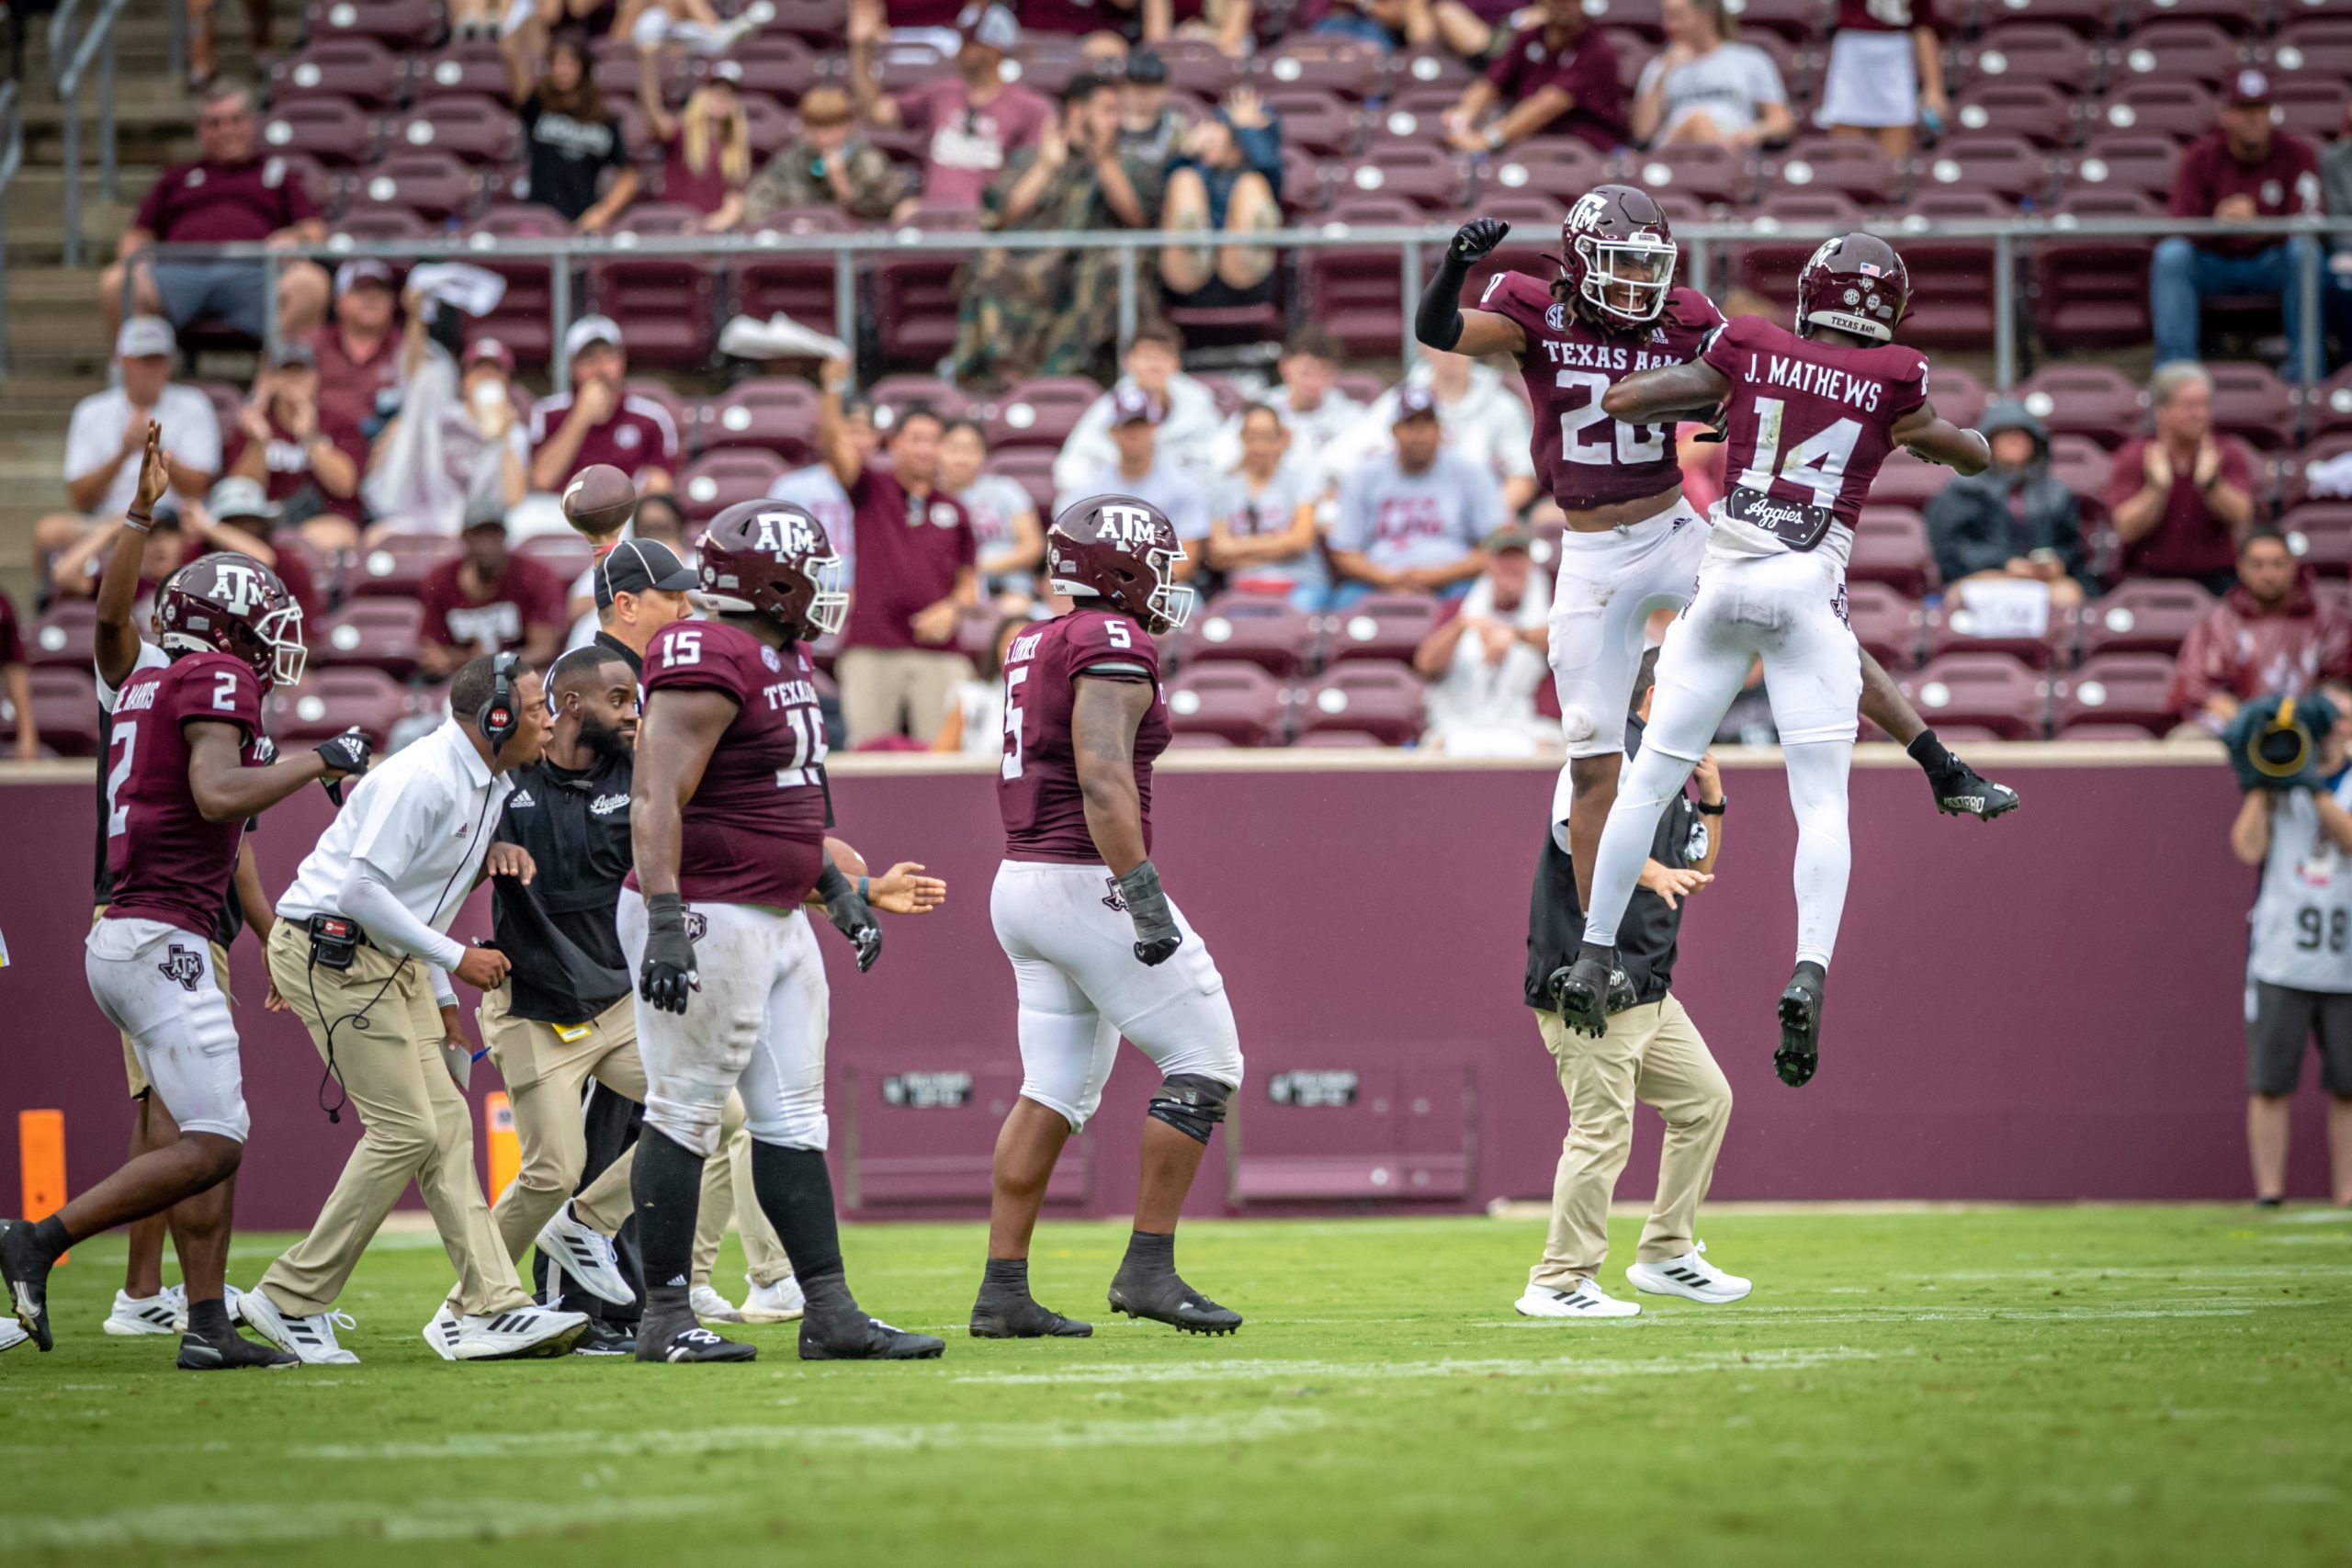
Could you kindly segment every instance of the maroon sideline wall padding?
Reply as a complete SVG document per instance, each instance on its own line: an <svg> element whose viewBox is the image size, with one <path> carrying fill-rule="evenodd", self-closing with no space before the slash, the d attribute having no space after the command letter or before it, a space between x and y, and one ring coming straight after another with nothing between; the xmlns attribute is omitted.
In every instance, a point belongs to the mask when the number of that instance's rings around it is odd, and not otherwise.
<svg viewBox="0 0 2352 1568"><path fill-rule="evenodd" d="M2243 1195L2243 924L2255 883L2223 841L2236 797L2225 768L2160 761L2084 766L2004 748L1999 771L2024 792L2025 810L1996 826L1938 818L1907 761L1855 771L1855 874L1832 984L1821 1075L1799 1092L1771 1076L1772 1008L1792 949L1792 821L1776 764L1726 768L1732 807L1719 879L1688 918L1679 987L1739 1097L1713 1192L1722 1199L2218 1199ZM1162 771L1155 851L1169 888L1212 945L1240 1023L1250 1075L1193 1199L1199 1213L1339 1212L1411 1203L1456 1210L1548 1192L1566 1112L1520 988L1528 885L1555 773L1534 766L1241 767L1191 757ZM875 862L920 859L952 885L944 913L890 922L881 964L859 977L834 932L820 931L833 983L833 1157L843 1201L859 1216L982 1214L989 1148L1019 1080L1012 977L989 926L989 889L1000 846L990 773L864 770L854 761L836 775L840 831ZM51 771L0 789L11 852L0 919L12 961L0 974L0 1213L14 1208L17 1110L65 1110L72 1185L86 1189L119 1160L128 1129L118 1047L81 976L93 811L89 783ZM238 1202L244 1225L299 1228L312 1219L359 1128L354 1114L334 1127L315 1107L321 1062L300 1025L263 1010L259 951L243 938L233 964L254 1133ZM1099 1118L1066 1156L1049 1213L1115 1214L1132 1203L1138 1120L1155 1077L1148 1060L1124 1050ZM270 814L257 840L266 886L280 891L329 814L316 791ZM2324 1154L2313 1088L2296 1123L2295 1190L2321 1192ZM1623 1196L1650 1190L1658 1124L1645 1113ZM478 895L454 930L487 935L487 897ZM484 1062L475 1097L498 1084Z"/></svg>

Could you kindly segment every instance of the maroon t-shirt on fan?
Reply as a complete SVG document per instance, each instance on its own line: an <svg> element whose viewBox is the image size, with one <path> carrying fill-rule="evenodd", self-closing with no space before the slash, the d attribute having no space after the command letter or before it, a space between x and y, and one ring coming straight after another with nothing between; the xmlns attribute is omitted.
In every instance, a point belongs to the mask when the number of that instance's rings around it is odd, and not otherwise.
<svg viewBox="0 0 2352 1568"><path fill-rule="evenodd" d="M1099 865L1103 859L1088 829L1076 765L1072 722L1078 677L1151 682L1155 692L1134 739L1134 767L1146 852L1151 845L1151 766L1171 739L1165 702L1158 688L1159 667L1156 640L1124 613L1081 607L1014 638L1006 658L1006 735L998 795L1010 859Z"/></svg>
<svg viewBox="0 0 2352 1568"><path fill-rule="evenodd" d="M927 134L922 197L926 206L979 208L983 194L1002 172L1014 152L1034 144L1055 118L1054 106L1037 93L1018 85L1004 87L982 107L973 106L962 77L948 73L896 96L894 101L906 130Z"/></svg>
<svg viewBox="0 0 2352 1568"><path fill-rule="evenodd" d="M232 165L201 163L170 167L158 178L141 205L133 223L163 242L185 243L262 240L298 222L322 216L318 208L281 159L272 157Z"/></svg>
<svg viewBox="0 0 2352 1568"><path fill-rule="evenodd" d="M1673 289L1657 323L1602 333L1572 308L1552 299L1548 284L1529 275L1506 271L1490 279L1477 307L1520 324L1526 340L1521 366L1534 417L1532 453L1535 470L1549 495L1566 511L1578 512L1653 496L1679 486L1681 479L1671 425L1624 425L1604 416L1600 400L1615 382L1639 371L1689 362L1697 356L1707 333L1723 324L1723 316L1704 295L1691 288Z"/></svg>
<svg viewBox="0 0 2352 1568"><path fill-rule="evenodd" d="M642 677L649 705L664 690L712 690L725 694L739 705L735 718L721 734L681 818L680 891L688 903L742 903L794 910L814 886L820 873L829 812L822 766L828 746L811 665L798 643L779 649L724 621L685 621L663 628L648 647ZM634 871L627 885L639 886Z"/></svg>
<svg viewBox="0 0 2352 1568"><path fill-rule="evenodd" d="M1625 142L1628 125L1623 89L1613 48L1599 28L1589 27L1562 51L1555 52L1546 41L1541 24L1522 30L1511 39L1484 74L1498 91L1505 110L1546 86L1561 87L1574 98L1573 107L1539 130L1537 134L1571 134L1602 151L1612 151Z"/></svg>
<svg viewBox="0 0 2352 1568"><path fill-rule="evenodd" d="M267 414L271 439L264 446L265 489L268 499L280 502L316 483L307 449L277 417L274 410ZM365 472L370 454L369 444L355 424L329 412L322 390L318 409L318 432ZM356 497L334 497L321 486L317 490L322 510L356 519L359 502ZM232 426L222 460L232 468L252 445L242 426Z"/></svg>
<svg viewBox="0 0 2352 1568"><path fill-rule="evenodd" d="M1857 348L1807 339L1759 317L1736 317L1709 338L1702 357L1733 382L1726 406L1726 470L1732 489L1718 507L1713 543L1767 552L1776 545L1763 527L1737 518L1741 490L1809 508L1828 509L1844 529L1832 528L1822 544L1842 560L1850 546L1850 534L1880 467L1893 449L1892 428L1928 400L1928 363L1918 351L1894 344Z"/></svg>
<svg viewBox="0 0 2352 1568"><path fill-rule="evenodd" d="M566 588L548 570L527 558L511 556L500 579L486 598L476 599L468 592L462 576L464 561L450 561L433 570L420 586L418 597L424 610L420 640L486 654L520 649L532 625L568 626Z"/></svg>
<svg viewBox="0 0 2352 1568"><path fill-rule="evenodd" d="M675 424L666 408L651 399L625 393L612 414L585 433L565 482L588 467L602 463L617 467L636 479L649 467L673 473L678 465L679 444ZM534 457L569 416L573 404L573 394L567 392L538 400L531 409L528 434Z"/></svg>
<svg viewBox="0 0 2352 1568"><path fill-rule="evenodd" d="M857 576L842 640L845 646L901 649L938 648L917 641L909 624L912 614L952 594L960 570L975 565L978 547L965 509L944 491L934 490L923 502L916 503L895 476L868 466L845 490L852 506Z"/></svg>
<svg viewBox="0 0 2352 1568"><path fill-rule="evenodd" d="M2309 142L2282 132L2273 133L2265 158L2255 164L2242 164L2230 151L2224 134L2218 131L2190 145L2180 156L2167 209L2175 217L2209 218L2224 198L2240 196L2252 197L2257 215L2267 219L2318 213L2323 204L2317 153ZM2197 246L2218 254L2251 255L2285 243L2279 235L2259 235L2244 237L2209 236L2196 238Z"/></svg>
<svg viewBox="0 0 2352 1568"><path fill-rule="evenodd" d="M194 722L226 723L243 729L243 765L255 767L265 761L260 683L247 665L222 653L183 654L168 665L139 671L122 684L112 714L107 750L107 864L111 880L108 918L156 919L209 941L220 916L221 890L232 874L243 819L207 822L196 805L188 777L190 749L182 727Z"/></svg>

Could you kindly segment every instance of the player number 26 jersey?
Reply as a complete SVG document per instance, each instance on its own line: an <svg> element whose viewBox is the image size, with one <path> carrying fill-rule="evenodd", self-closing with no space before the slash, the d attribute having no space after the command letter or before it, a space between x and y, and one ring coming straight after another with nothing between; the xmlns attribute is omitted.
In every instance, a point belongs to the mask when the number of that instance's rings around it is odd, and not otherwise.
<svg viewBox="0 0 2352 1568"><path fill-rule="evenodd" d="M168 664L141 669L122 684L113 712L106 766L107 853L112 888L108 916L155 919L208 939L219 917L222 889L231 879L243 827L242 819L209 823L199 811L189 781L190 746L185 727L210 721L242 729L241 761L247 766L263 765L271 753L261 726L261 687L249 666L222 653L184 654Z"/></svg>
<svg viewBox="0 0 2352 1568"><path fill-rule="evenodd" d="M1097 865L1102 858L1088 829L1077 770L1072 722L1078 677L1150 682L1154 695L1134 738L1133 759L1147 853L1151 842L1152 764L1170 740L1166 703L1158 687L1159 665L1156 641L1125 614L1080 608L1018 636L1006 658L1004 740L998 795L1010 859Z"/></svg>

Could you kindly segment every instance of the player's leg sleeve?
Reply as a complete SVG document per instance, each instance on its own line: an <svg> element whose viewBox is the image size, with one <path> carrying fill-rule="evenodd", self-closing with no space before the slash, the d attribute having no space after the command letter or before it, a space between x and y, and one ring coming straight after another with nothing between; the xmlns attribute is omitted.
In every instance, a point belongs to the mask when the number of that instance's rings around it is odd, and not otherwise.
<svg viewBox="0 0 2352 1568"><path fill-rule="evenodd" d="M695 953L701 989L691 993L684 1014L669 1013L637 1001L638 1050L647 1077L646 1120L695 1156L705 1159L716 1152L725 1099L742 1076L761 1028L776 963L756 925L760 913L737 905L696 906L707 923ZM618 905L616 924L631 976L643 963L648 927L643 897L625 888Z"/></svg>
<svg viewBox="0 0 2352 1568"><path fill-rule="evenodd" d="M781 1147L821 1152L828 1146L829 1124L824 1100L824 1075L831 998L813 928L805 915L778 916L763 913L759 918L770 923L775 959L749 1058L742 1070L741 1087L748 1134L756 1141Z"/></svg>
<svg viewBox="0 0 2352 1568"><path fill-rule="evenodd" d="M1851 867L1848 819L1848 778L1853 748L1851 740L1826 740L1783 745L1783 754L1792 809L1799 828L1793 879L1798 908L1797 961L1828 964L1836 942Z"/></svg>

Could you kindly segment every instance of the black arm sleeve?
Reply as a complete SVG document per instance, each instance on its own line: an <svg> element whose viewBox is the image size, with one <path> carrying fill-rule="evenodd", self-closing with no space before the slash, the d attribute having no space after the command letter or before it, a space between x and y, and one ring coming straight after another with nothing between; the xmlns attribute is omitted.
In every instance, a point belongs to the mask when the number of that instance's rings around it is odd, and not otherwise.
<svg viewBox="0 0 2352 1568"><path fill-rule="evenodd" d="M1460 296L1471 265L1456 257L1449 245L1421 295L1415 319L1415 333L1420 344L1435 349L1451 351L1461 338L1464 324L1460 310Z"/></svg>

